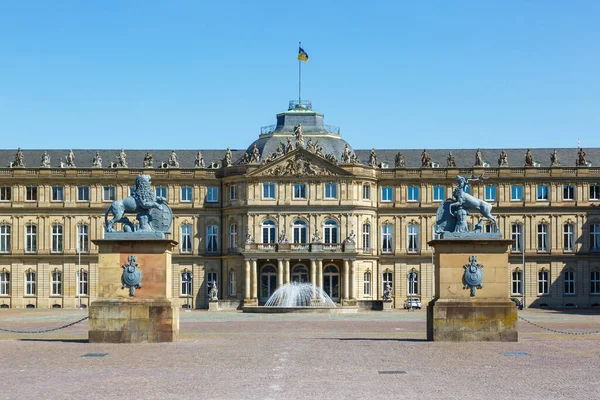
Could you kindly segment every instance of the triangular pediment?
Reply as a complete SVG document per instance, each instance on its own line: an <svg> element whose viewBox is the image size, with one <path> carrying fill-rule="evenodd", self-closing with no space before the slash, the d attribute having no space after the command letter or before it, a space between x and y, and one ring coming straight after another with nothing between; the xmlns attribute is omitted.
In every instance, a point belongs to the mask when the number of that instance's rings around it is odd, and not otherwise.
<svg viewBox="0 0 600 400"><path fill-rule="evenodd" d="M304 149L296 149L272 161L266 163L258 169L250 174L250 176L293 176L297 177L304 176L351 176L352 174L323 158L316 155Z"/></svg>

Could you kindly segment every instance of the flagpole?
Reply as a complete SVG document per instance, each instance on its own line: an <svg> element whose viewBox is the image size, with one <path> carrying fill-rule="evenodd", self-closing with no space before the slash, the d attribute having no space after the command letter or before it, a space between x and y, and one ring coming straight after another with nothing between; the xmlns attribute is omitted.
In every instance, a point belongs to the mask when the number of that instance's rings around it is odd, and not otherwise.
<svg viewBox="0 0 600 400"><path fill-rule="evenodd" d="M299 69L299 105L303 104L301 102L301 61L302 60L298 59ZM301 47L301 42L299 42L299 50Z"/></svg>

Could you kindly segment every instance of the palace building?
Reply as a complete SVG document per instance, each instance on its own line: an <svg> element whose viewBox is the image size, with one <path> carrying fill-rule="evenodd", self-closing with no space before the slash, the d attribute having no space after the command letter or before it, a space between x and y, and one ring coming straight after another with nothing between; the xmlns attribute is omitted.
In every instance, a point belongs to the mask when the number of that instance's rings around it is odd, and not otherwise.
<svg viewBox="0 0 600 400"><path fill-rule="evenodd" d="M324 114L313 111L310 102L291 102L287 111L277 114L275 125L261 128L259 136L244 150L45 150L15 149L0 150L0 308L64 308L90 304L96 294L98 250L91 240L103 237L105 212L111 201L129 196L137 174L150 174L157 195L166 198L174 213L171 238L179 243L173 254L173 291L180 305L206 309L208 282L217 282L220 309L231 309L264 303L278 286L293 281L314 282L338 304L370 308L379 303L386 283L392 286L393 307L401 309L408 296L420 298L424 304L433 298L433 254L428 242L435 238L436 212L441 202L451 196L457 175L480 177L471 181L470 194L491 204L504 238L514 239L509 258L509 297L522 299L527 307L591 307L600 305L600 149L554 148L516 149L402 149L400 138L390 137L390 150L353 149L342 137L339 128L324 124ZM479 222L479 214L471 213L471 227ZM407 273L414 272L415 280L408 281Z"/></svg>

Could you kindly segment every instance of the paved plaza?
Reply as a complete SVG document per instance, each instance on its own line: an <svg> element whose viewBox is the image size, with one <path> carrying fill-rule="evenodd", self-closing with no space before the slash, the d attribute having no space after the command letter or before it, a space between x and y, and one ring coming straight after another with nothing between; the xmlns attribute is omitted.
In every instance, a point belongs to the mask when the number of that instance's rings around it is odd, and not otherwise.
<svg viewBox="0 0 600 400"><path fill-rule="evenodd" d="M16 334L0 332L0 370L3 380L0 398L7 399L110 399L114 398L147 399L299 399L303 398L322 399L375 398L390 399L455 399L476 398L499 399L595 399L600 398L600 335L565 335L541 329L519 320L520 343L445 343L425 341L425 311L363 312L354 315L244 314L237 312L210 313L205 311L181 313L181 340L175 343L119 345L87 343L87 321L58 331L42 334ZM1 310L0 329L29 330L57 327L88 315L86 310ZM600 330L600 312L570 310L566 311L520 311L521 316L551 329L579 332Z"/></svg>

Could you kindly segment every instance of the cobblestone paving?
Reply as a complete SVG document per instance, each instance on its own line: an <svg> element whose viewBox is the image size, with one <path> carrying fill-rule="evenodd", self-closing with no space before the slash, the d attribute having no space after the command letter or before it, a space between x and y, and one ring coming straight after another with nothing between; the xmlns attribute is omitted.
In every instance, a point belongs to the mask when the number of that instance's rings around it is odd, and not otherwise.
<svg viewBox="0 0 600 400"><path fill-rule="evenodd" d="M81 398L98 399L126 398L143 399L306 399L459 399L472 398L503 399L556 399L561 398L600 399L600 335L577 336L552 333L520 321L520 343L442 343L425 341L425 311L363 312L355 315L245 314L234 312L209 313L204 311L181 312L181 340L177 343L124 345L87 344L87 322L48 334L30 335L0 333L0 371L3 381L0 398L75 399ZM0 328L31 330L60 326L85 316L86 310L1 310ZM520 315L541 325L568 331L591 331L600 329L600 312L521 311ZM109 353L103 357L81 357L90 353Z"/></svg>

